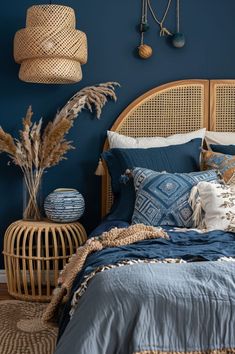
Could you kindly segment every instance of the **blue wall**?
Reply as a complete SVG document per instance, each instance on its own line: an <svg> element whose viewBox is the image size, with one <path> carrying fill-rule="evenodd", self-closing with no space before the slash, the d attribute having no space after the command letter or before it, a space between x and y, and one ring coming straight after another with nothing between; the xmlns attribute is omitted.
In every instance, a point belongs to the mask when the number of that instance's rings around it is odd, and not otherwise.
<svg viewBox="0 0 235 354"><path fill-rule="evenodd" d="M68 160L49 170L44 179L44 193L46 194L58 187L73 187L79 189L85 197L87 206L83 221L89 231L99 220L100 190L100 178L93 175L105 137L105 133L128 103L148 89L163 83L175 80L189 78L235 78L235 0L182 0L182 29L187 37L187 45L182 49L172 48L164 39L159 37L156 25L150 20L151 28L146 37L146 42L153 46L154 54L150 60L144 61L135 56L135 48L140 40L136 28L140 15L141 0L70 0L57 2L74 8L77 15L77 27L87 33L89 44L89 62L83 69L84 79L80 84L60 86L28 84L18 80L18 66L14 61L12 55L12 43L15 31L25 26L26 9L33 4L41 4L43 1L15 0L2 4L0 17L1 49L0 61L1 85L0 126L16 136L23 116L29 104L32 104L36 119L43 116L45 121L52 119L58 107L62 107L70 96L84 86L96 83L113 80L120 82L122 86L118 91L118 103L109 103L105 108L100 122L85 112L80 115L69 136L74 142L76 149L70 152ZM12 221L21 218L22 206L22 179L18 167L7 165L8 157L0 155L0 229L2 240L6 228ZM174 12L172 7L168 20L169 28L174 28ZM167 0L152 0L153 5L163 6Z"/></svg>

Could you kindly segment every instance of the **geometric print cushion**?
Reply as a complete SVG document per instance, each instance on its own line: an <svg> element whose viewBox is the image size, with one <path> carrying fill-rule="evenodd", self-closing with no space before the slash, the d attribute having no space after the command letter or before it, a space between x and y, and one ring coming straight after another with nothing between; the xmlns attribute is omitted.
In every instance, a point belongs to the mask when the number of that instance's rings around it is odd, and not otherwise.
<svg viewBox="0 0 235 354"><path fill-rule="evenodd" d="M235 156L211 151L204 150L203 152L202 150L202 170L209 170L211 169L218 170L220 173L225 182L225 183L232 184L235 182L234 180L235 174Z"/></svg>
<svg viewBox="0 0 235 354"><path fill-rule="evenodd" d="M134 179L134 184L136 192L136 198L134 212L132 218L132 224L141 223L147 225L158 226L162 226L166 225L180 227L185 227L189 228L193 226L193 221L192 217L193 211L188 201L192 187L193 187L202 181L213 182L218 182L218 177L216 172L212 170L203 172L181 173L162 173L143 168L135 168L132 172Z"/></svg>

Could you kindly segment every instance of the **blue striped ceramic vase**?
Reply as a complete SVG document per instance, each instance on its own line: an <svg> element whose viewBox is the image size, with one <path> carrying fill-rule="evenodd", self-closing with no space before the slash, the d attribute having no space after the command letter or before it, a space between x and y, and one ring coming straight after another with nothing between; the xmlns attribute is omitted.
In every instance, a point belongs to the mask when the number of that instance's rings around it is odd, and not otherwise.
<svg viewBox="0 0 235 354"><path fill-rule="evenodd" d="M47 218L52 221L64 223L73 222L79 219L83 215L85 208L85 203L82 194L75 189L64 189L60 188L62 189L57 189L47 196L44 203L44 208Z"/></svg>

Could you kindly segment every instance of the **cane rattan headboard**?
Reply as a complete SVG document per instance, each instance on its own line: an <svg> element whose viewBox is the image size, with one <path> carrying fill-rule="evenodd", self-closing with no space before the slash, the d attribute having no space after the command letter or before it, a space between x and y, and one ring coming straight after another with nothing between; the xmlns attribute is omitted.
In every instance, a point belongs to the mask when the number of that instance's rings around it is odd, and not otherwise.
<svg viewBox="0 0 235 354"><path fill-rule="evenodd" d="M196 80L182 80L159 86L145 93L130 104L117 119L110 130L133 137L167 136L173 134L190 132L205 127L209 129L211 124L212 130L229 131L235 131L235 90L235 80ZM109 211L113 201L109 175L105 167L106 172L102 179L102 216L105 216ZM109 148L107 139L103 149L106 150ZM225 120L226 129L223 128Z"/></svg>
<svg viewBox="0 0 235 354"><path fill-rule="evenodd" d="M231 132L235 132L235 80L211 80L210 83L210 130L212 131Z"/></svg>

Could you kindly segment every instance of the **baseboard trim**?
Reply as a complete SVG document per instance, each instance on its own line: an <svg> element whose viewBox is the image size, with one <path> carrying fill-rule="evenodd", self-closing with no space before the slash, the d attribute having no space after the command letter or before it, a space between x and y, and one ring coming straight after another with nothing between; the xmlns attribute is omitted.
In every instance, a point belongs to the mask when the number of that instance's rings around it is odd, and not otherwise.
<svg viewBox="0 0 235 354"><path fill-rule="evenodd" d="M6 274L5 270L4 269L0 269L0 283L7 283Z"/></svg>

